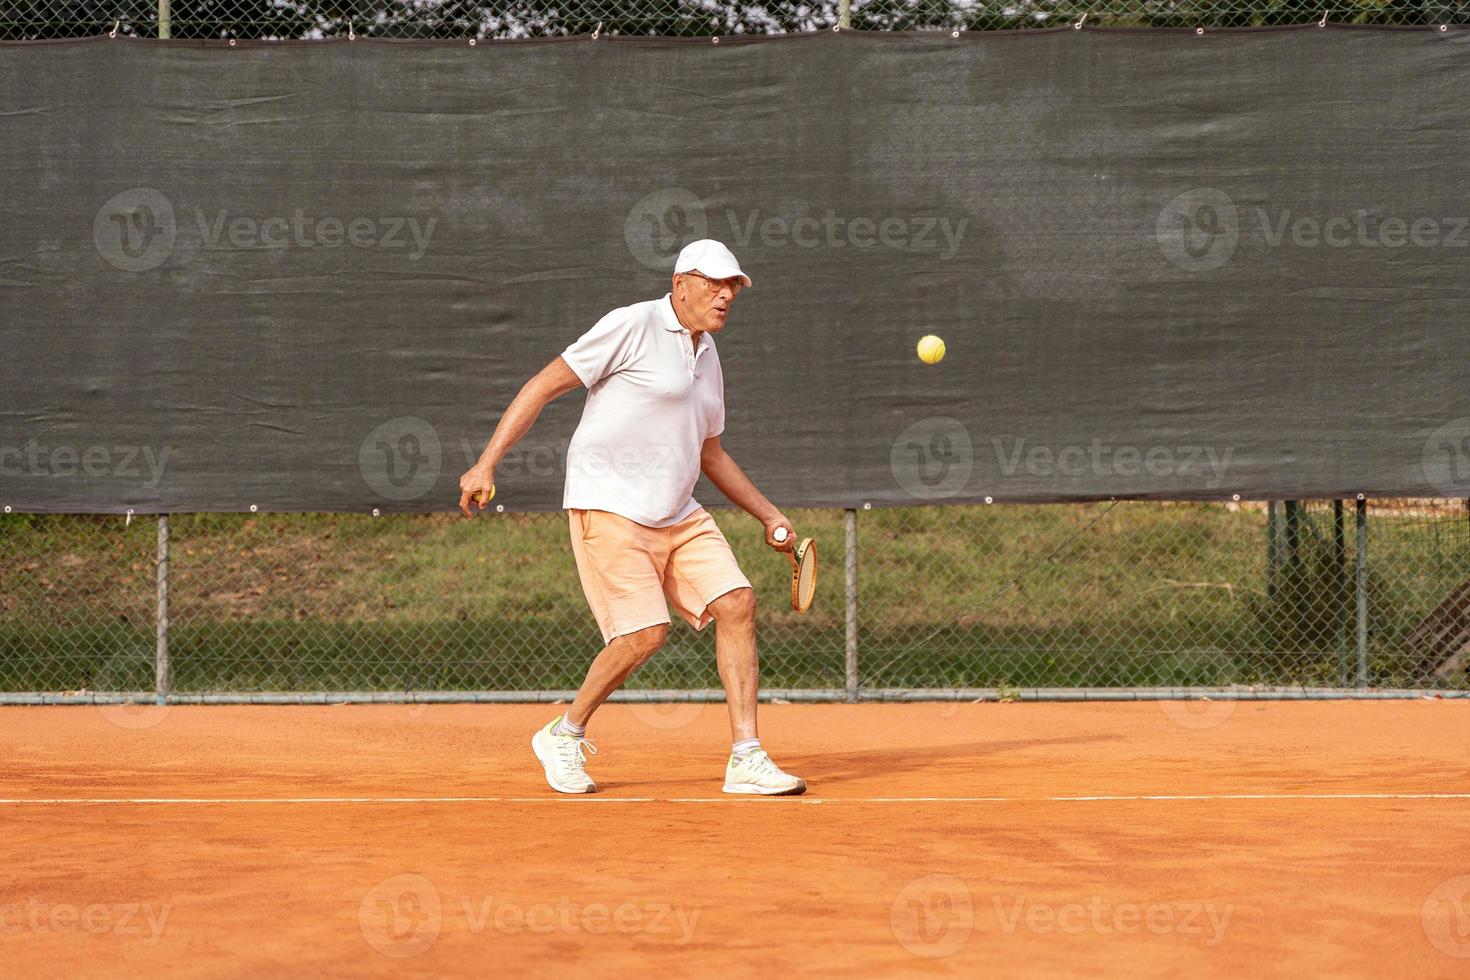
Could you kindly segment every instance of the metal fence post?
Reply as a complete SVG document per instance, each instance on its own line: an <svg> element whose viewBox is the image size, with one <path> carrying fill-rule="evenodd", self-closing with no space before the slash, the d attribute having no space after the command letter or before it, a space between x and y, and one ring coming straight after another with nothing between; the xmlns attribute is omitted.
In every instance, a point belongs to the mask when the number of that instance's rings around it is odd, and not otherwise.
<svg viewBox="0 0 1470 980"><path fill-rule="evenodd" d="M169 516L161 513L158 520L156 570L156 595L157 599L155 667L155 694L160 704L164 701L170 689L169 638Z"/></svg>
<svg viewBox="0 0 1470 980"><path fill-rule="evenodd" d="M1336 611L1336 639L1338 650L1338 687L1347 686L1348 667L1346 637L1347 611L1348 607L1347 590L1345 524L1343 501L1336 498L1333 502L1333 568L1335 593L1334 604Z"/></svg>
<svg viewBox="0 0 1470 980"><path fill-rule="evenodd" d="M158 38L167 39L171 37L171 0L158 0L157 8L158 20Z"/></svg>
<svg viewBox="0 0 1470 980"><path fill-rule="evenodd" d="M1366 688L1368 681L1368 607L1367 584L1367 505L1365 499L1359 498L1356 503L1356 602L1357 624L1357 687Z"/></svg>
<svg viewBox="0 0 1470 980"><path fill-rule="evenodd" d="M858 644L857 542L856 535L856 509L847 509L844 513L845 591L845 616L846 636L845 640L846 698L848 702L856 702L859 685Z"/></svg>
<svg viewBox="0 0 1470 980"><path fill-rule="evenodd" d="M1267 534L1267 560L1266 593L1268 599L1274 598L1276 587L1276 577L1279 560L1278 538L1277 501L1272 500L1267 502L1266 524Z"/></svg>
<svg viewBox="0 0 1470 980"><path fill-rule="evenodd" d="M844 30L851 28L851 0L839 0L838 4L839 24L840 28Z"/></svg>

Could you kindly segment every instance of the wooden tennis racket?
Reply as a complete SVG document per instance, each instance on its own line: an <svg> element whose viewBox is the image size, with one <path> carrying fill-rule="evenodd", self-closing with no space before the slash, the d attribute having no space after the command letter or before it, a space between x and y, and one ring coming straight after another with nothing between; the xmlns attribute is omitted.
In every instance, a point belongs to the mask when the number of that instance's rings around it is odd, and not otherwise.
<svg viewBox="0 0 1470 980"><path fill-rule="evenodd" d="M806 612L813 602L817 580L818 564L817 548L814 540L810 538L801 539L787 555L792 565L791 594L791 607L798 612ZM785 541L787 536L786 528L778 528L772 535L779 542Z"/></svg>

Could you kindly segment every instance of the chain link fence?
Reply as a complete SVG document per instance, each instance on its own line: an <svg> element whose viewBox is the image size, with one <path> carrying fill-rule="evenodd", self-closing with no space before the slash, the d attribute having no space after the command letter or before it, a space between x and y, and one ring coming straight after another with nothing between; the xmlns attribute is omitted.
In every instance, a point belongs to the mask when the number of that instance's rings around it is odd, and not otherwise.
<svg viewBox="0 0 1470 980"><path fill-rule="evenodd" d="M1056 27L1082 19L1095 26L1234 27L1302 24L1328 17L1335 22L1386 25L1428 25L1470 22L1470 3L1464 0L1308 2L1300 0L1097 0L1093 2L922 0L877 0L725 3L718 0L644 0L635 4L606 0L566 3L555 0L514 0L492 3L457 0L338 0L334 2L267 0L3 0L0 4L0 40L25 40L93 36L113 32L131 36L188 38L313 39L349 36L408 38L505 38L556 36L594 33L676 36L789 33L829 29L835 26L874 31L991 30Z"/></svg>
<svg viewBox="0 0 1470 980"><path fill-rule="evenodd" d="M1040 506L1000 505L791 512L800 533L817 538L824 562L817 603L804 615L787 605L789 564L764 546L755 522L734 511L716 515L758 593L763 686L781 696L888 697L965 690L995 696L1052 696L1082 687L1143 691L1366 688L1465 691L1470 628L1470 509L1460 500L1222 504L1135 502ZM78 694L169 691L173 695L472 692L551 697L576 688L601 642L576 578L565 515L409 516L191 514L166 519L37 515L0 516L0 693ZM713 632L680 627L662 652L631 679L629 691L717 691Z"/></svg>
<svg viewBox="0 0 1470 980"><path fill-rule="evenodd" d="M752 521L725 511L717 515L760 597L763 685L778 692L858 697L980 690L1001 696L1104 688L1190 690L1241 688L1467 690L1465 651L1470 642L1470 510L1459 500L1226 504L1117 503L792 512L801 531L820 541L825 566L817 605L804 616L785 608L787 564L764 549ZM188 515L166 518L0 515L0 695L168 692L173 695L472 692L552 696L575 688L600 642L571 559L564 515L503 515L468 523L449 516ZM452 0L98 0L0 0L0 40L36 40L108 34L182 38L514 38L594 33L685 36L825 30L987 30L1055 27L1081 20L1096 26L1262 26L1317 21L1407 26L1470 22L1470 2L1162 2L1155 0L990 3L887 0L729 4L705 0L471 3ZM718 688L711 633L677 628L663 651L631 679L630 690L699 692Z"/></svg>

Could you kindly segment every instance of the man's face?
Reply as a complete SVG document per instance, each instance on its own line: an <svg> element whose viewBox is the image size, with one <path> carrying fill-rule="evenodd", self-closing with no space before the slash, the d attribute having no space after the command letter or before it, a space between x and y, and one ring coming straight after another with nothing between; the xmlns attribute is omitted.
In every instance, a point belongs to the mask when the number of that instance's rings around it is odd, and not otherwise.
<svg viewBox="0 0 1470 980"><path fill-rule="evenodd" d="M682 292L682 304L692 327L714 334L723 329L733 300L743 287L743 281L738 277L722 280L712 279L696 272L678 274L676 281Z"/></svg>

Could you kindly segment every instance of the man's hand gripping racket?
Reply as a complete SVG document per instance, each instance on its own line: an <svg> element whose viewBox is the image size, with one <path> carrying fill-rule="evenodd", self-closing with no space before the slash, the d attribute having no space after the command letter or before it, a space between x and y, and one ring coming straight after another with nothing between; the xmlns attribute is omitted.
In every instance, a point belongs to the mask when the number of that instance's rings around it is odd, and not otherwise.
<svg viewBox="0 0 1470 980"><path fill-rule="evenodd" d="M818 564L816 543L810 538L802 538L791 550L786 553L792 565L791 598L792 608L799 612L805 612L811 607L816 587ZM786 527L777 527L771 536L779 543L786 541L787 537Z"/></svg>

